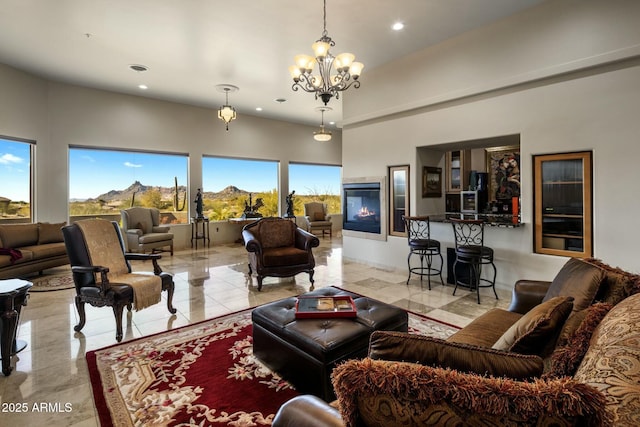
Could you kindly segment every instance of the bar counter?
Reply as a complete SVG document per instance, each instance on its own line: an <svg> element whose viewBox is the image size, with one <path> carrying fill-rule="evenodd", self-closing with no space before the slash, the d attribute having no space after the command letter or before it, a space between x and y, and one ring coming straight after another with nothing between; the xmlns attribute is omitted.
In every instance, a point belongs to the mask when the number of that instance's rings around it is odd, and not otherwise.
<svg viewBox="0 0 640 427"><path fill-rule="evenodd" d="M430 215L429 214L430 222L450 223L451 219L481 220L485 222L485 226L508 228L516 228L525 225L521 222L519 217L509 214L479 213L480 214L445 212L447 213Z"/></svg>

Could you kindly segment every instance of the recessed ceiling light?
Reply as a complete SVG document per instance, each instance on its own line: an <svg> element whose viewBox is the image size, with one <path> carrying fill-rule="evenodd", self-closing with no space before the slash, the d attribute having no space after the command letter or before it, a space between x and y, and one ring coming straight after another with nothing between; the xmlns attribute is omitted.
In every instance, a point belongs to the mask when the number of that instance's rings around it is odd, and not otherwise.
<svg viewBox="0 0 640 427"><path fill-rule="evenodd" d="M262 107L256 107L256 111L262 111L263 110Z"/></svg>
<svg viewBox="0 0 640 427"><path fill-rule="evenodd" d="M128 67L132 70L138 72L144 72L148 70L148 67L143 65L137 64L132 64Z"/></svg>
<svg viewBox="0 0 640 427"><path fill-rule="evenodd" d="M401 22L397 22L393 24L391 28L396 31L399 31L403 29L404 28L404 24Z"/></svg>
<svg viewBox="0 0 640 427"><path fill-rule="evenodd" d="M138 88L142 90L147 90L148 88L148 86L143 84L139 84L141 85L138 85Z"/></svg>
<svg viewBox="0 0 640 427"><path fill-rule="evenodd" d="M334 121L330 121L329 124L331 125L335 125L336 122Z"/></svg>

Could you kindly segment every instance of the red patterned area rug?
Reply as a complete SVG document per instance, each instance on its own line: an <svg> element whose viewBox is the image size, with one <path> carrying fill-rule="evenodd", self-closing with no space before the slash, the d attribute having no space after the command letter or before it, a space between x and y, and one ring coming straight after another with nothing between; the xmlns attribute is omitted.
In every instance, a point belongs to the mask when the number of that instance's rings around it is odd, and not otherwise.
<svg viewBox="0 0 640 427"><path fill-rule="evenodd" d="M275 413L283 403L298 394L293 387L259 362L252 354L251 309L240 312L86 353L96 406L102 426L188 426L261 426L270 425ZM419 315L409 313L410 332L445 338L459 329Z"/></svg>

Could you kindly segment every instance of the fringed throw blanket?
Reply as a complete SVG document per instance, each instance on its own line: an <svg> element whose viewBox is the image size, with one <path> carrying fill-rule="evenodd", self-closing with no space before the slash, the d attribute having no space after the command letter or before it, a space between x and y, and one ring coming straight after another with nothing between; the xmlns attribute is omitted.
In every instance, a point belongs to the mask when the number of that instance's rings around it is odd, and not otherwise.
<svg viewBox="0 0 640 427"><path fill-rule="evenodd" d="M84 237L90 259L92 265L101 266L109 268L109 283L120 283L132 286L134 293L134 309L139 310L160 302L162 283L160 277L154 275L130 273L115 228L111 222L100 219L90 219L76 222ZM96 277L96 282L100 282L100 278Z"/></svg>

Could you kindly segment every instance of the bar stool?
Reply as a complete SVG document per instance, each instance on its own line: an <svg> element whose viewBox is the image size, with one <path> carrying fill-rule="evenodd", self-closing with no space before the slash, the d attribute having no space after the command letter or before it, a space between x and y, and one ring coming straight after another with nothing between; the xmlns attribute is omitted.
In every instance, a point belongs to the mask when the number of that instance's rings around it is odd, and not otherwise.
<svg viewBox="0 0 640 427"><path fill-rule="evenodd" d="M493 262L494 252L491 248L484 246L484 222L480 220L451 219L454 232L456 260L453 267L455 286L453 293L454 296L458 286L468 287L471 292L475 288L477 292L478 305L480 302L480 287L491 287L497 300L498 298L495 288L495 281L497 273L496 267ZM469 269L469 284L458 280L456 276L457 263L467 264ZM483 265L491 265L493 269L493 279L491 280L481 277ZM483 286L482 282L486 282Z"/></svg>
<svg viewBox="0 0 640 427"><path fill-rule="evenodd" d="M431 276L438 275L444 287L444 282L442 278L443 258L440 250L441 246L439 241L430 238L430 224L428 216L402 216L407 234L410 251L407 259L409 271L409 276L407 280L408 285L412 274L416 274L420 276L421 284L424 276L427 276L429 289L431 291ZM411 267L411 256L415 254L419 256L420 262L420 267ZM438 269L433 266L433 256L440 256L440 268Z"/></svg>

